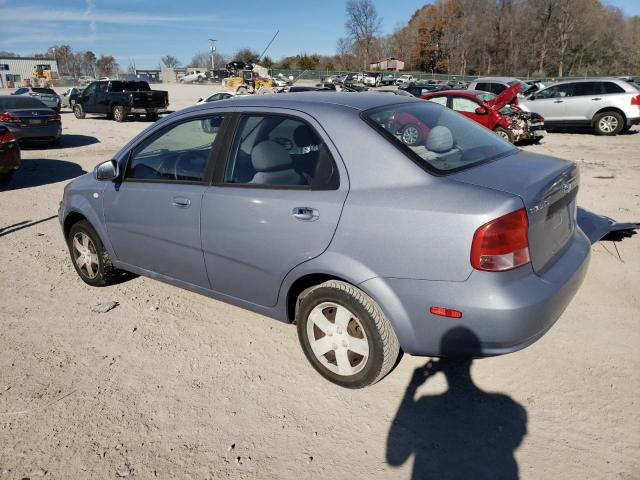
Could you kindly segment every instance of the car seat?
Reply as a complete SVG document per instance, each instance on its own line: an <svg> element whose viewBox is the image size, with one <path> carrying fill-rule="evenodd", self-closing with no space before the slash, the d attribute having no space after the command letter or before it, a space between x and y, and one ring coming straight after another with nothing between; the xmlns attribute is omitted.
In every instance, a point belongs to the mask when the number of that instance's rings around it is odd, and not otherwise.
<svg viewBox="0 0 640 480"><path fill-rule="evenodd" d="M276 185L307 185L308 183L303 176L298 173L294 168L292 159L283 146L271 140L262 141L252 149L251 156L251 160L255 173L252 179L249 183L253 184Z"/></svg>

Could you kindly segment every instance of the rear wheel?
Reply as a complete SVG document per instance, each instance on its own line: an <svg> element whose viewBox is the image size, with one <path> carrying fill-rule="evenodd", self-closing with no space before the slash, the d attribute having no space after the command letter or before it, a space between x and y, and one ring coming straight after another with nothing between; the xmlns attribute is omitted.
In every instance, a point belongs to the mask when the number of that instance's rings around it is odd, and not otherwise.
<svg viewBox="0 0 640 480"><path fill-rule="evenodd" d="M158 120L158 114L156 113L147 113L146 115L146 119L149 121L154 122Z"/></svg>
<svg viewBox="0 0 640 480"><path fill-rule="evenodd" d="M68 235L67 242L72 262L77 273L84 282L90 285L99 287L113 284L121 273L119 270L113 267L108 253L105 249L98 235L92 226L86 221L82 220L73 225L70 230Z"/></svg>
<svg viewBox="0 0 640 480"><path fill-rule="evenodd" d="M514 137L513 133L509 130L505 129L501 127L496 127L494 131L495 134L499 137L509 142L510 143L514 143Z"/></svg>
<svg viewBox="0 0 640 480"><path fill-rule="evenodd" d="M113 109L112 113L113 115L113 119L117 122L123 122L126 120L127 114L126 110L125 110L124 106L118 105L116 105Z"/></svg>
<svg viewBox="0 0 640 480"><path fill-rule="evenodd" d="M84 119L85 117L85 113L83 109L82 105L76 104L73 108L74 116L78 119Z"/></svg>
<svg viewBox="0 0 640 480"><path fill-rule="evenodd" d="M296 317L298 336L305 355L314 368L324 377L334 383L347 388L361 388L376 383L389 373L397 363L400 353L399 343L391 324L375 301L362 291L352 285L341 281L332 280L306 290L299 296Z"/></svg>
<svg viewBox="0 0 640 480"><path fill-rule="evenodd" d="M594 118L594 124L595 130L598 135L603 135L608 136L615 135L621 132L624 127L624 121L622 115L613 111L607 111L597 114Z"/></svg>

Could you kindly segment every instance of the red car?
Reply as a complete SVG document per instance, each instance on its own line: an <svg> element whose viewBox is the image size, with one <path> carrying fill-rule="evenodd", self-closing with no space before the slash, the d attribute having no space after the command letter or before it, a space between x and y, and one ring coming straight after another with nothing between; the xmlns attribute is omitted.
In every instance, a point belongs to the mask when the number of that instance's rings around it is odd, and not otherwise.
<svg viewBox="0 0 640 480"><path fill-rule="evenodd" d="M12 132L7 127L0 125L0 183L5 183L9 182L12 176L13 172L19 168L21 158L18 144Z"/></svg>
<svg viewBox="0 0 640 480"><path fill-rule="evenodd" d="M517 84L503 91L499 96L489 92L473 90L449 90L429 93L421 96L420 98L446 106L488 128L511 143L522 141L531 141L538 142L545 133L544 126L544 120L539 114L521 111L517 105L517 96L520 86Z"/></svg>

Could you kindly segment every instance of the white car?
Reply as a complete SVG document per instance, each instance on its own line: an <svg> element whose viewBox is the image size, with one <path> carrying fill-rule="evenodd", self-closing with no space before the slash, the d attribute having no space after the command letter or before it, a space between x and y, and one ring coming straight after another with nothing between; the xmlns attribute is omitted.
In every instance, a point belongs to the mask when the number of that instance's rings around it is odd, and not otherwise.
<svg viewBox="0 0 640 480"><path fill-rule="evenodd" d="M407 83L415 81L415 79L412 75L404 74L406 75L402 75L395 80L395 84L399 86L405 83Z"/></svg>
<svg viewBox="0 0 640 480"><path fill-rule="evenodd" d="M216 101L228 99L237 96L235 93L231 92L223 91L219 91L205 98L200 98L196 104L202 104L211 102Z"/></svg>
<svg viewBox="0 0 640 480"><path fill-rule="evenodd" d="M200 83L206 81L208 78L208 72L204 71L200 72L201 71L197 71L188 75L186 75L180 79L180 83Z"/></svg>

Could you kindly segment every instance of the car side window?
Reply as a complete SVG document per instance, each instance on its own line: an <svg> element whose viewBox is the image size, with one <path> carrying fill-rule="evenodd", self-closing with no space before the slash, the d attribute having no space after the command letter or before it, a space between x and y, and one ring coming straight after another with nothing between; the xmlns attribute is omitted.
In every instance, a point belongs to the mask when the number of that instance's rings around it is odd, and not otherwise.
<svg viewBox="0 0 640 480"><path fill-rule="evenodd" d="M446 107L447 105L447 97L445 96L438 96L436 97L432 97L427 99L428 101L439 104Z"/></svg>
<svg viewBox="0 0 640 480"><path fill-rule="evenodd" d="M508 87L504 85L499 83L492 83L491 82L489 91L497 95L501 94L504 90Z"/></svg>
<svg viewBox="0 0 640 480"><path fill-rule="evenodd" d="M183 181L200 182L204 180L204 174L211 148L223 121L223 114L209 117L191 120L171 125L143 141L133 149L126 171L125 180L146 181Z"/></svg>
<svg viewBox="0 0 640 480"><path fill-rule="evenodd" d="M595 95L600 93L600 86L599 82L577 82L573 84L572 96L584 96Z"/></svg>
<svg viewBox="0 0 640 480"><path fill-rule="evenodd" d="M538 99L556 98L565 97L569 96L569 90L572 84L561 84L563 85L558 85L547 88L535 93L535 98Z"/></svg>
<svg viewBox="0 0 640 480"><path fill-rule="evenodd" d="M26 88L21 88L15 91L16 96L17 95L20 95L28 92L28 89Z"/></svg>
<svg viewBox="0 0 640 480"><path fill-rule="evenodd" d="M479 105L475 102L467 98L461 97L453 97L452 108L454 111L461 112L467 112L474 113L476 109Z"/></svg>
<svg viewBox="0 0 640 480"><path fill-rule="evenodd" d="M83 93L88 96L94 93L97 84L94 83L85 88Z"/></svg>
<svg viewBox="0 0 640 480"><path fill-rule="evenodd" d="M603 93L608 94L621 93L625 93L624 89L618 85L612 82L602 82L601 85L603 92Z"/></svg>
<svg viewBox="0 0 640 480"><path fill-rule="evenodd" d="M478 82L475 89L477 90L484 91L490 91L491 86L489 83L481 82L479 84Z"/></svg>
<svg viewBox="0 0 640 480"><path fill-rule="evenodd" d="M277 115L246 115L241 118L233 143L229 159L224 176L224 183L268 187L294 187L319 190L336 189L338 185L338 171L326 146L316 132L306 122L292 117Z"/></svg>

